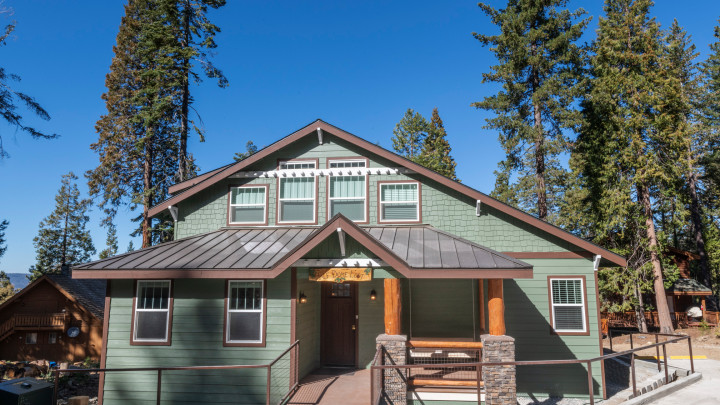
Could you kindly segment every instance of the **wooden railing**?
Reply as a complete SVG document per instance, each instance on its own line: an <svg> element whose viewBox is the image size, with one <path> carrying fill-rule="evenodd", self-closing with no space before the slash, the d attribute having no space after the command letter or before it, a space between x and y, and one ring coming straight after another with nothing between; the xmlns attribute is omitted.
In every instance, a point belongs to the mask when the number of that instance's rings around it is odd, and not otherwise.
<svg viewBox="0 0 720 405"><path fill-rule="evenodd" d="M608 327L637 328L637 320L635 312L603 312L600 319L607 320ZM683 312L671 312L671 318L675 328L681 327L696 326L696 323ZM648 327L659 327L659 320L657 311L648 311L644 312ZM703 319L709 324L714 325L720 325L720 312L705 311Z"/></svg>
<svg viewBox="0 0 720 405"><path fill-rule="evenodd" d="M425 365L424 369L409 369L409 384L414 387L442 387L455 386L474 387L483 384L478 374L480 370L470 367L459 366L455 368L446 368L434 369L432 365L437 364L480 362L482 358L482 342L466 341L409 340L407 344L407 364Z"/></svg>
<svg viewBox="0 0 720 405"><path fill-rule="evenodd" d="M13 314L10 318L0 325L0 341L16 329L40 328L57 329L64 329L69 319L67 313L48 313L44 314Z"/></svg>

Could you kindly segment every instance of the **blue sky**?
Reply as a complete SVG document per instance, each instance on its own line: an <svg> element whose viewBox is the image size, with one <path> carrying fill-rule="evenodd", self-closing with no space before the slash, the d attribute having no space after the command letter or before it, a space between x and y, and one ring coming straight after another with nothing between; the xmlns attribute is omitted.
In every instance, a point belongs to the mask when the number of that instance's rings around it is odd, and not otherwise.
<svg viewBox="0 0 720 405"><path fill-rule="evenodd" d="M222 90L207 80L193 91L208 136L205 144L192 139L190 147L203 171L230 162L235 151L242 151L248 139L262 147L319 118L390 149L392 130L407 108L413 108L427 117L436 105L445 124L460 176L463 182L488 194L493 189L495 164L504 157L495 132L482 129L487 114L469 105L496 91L493 85L481 83L481 76L494 62L493 56L472 37L471 32L496 32L474 1L329 1L229 0L227 6L210 16L222 29L214 60L230 80L230 86ZM32 243L40 221L52 211L61 176L71 170L80 175L97 164L97 156L88 148L97 138L93 125L105 111L101 98L125 1L116 0L6 0L3 6L13 8L13 16L0 16L0 27L17 20L17 28L7 46L0 47L0 62L7 71L21 75L23 80L14 87L35 97L52 114L51 122L38 121L28 113L26 123L62 136L52 141L34 140L0 123L3 142L11 157L0 162L0 219L9 219L8 251L0 261L0 270L25 273L36 257ZM652 11L664 28L675 18L691 33L703 59L707 54L720 9L714 0L682 3L661 0ZM128 245L134 214L122 209L117 221L121 252ZM586 38L591 38L602 10L602 1L571 1L570 8L584 7L594 18ZM104 247L106 231L98 226L100 214L96 207L91 214L91 232L98 251ZM505 1L488 1L499 8Z"/></svg>

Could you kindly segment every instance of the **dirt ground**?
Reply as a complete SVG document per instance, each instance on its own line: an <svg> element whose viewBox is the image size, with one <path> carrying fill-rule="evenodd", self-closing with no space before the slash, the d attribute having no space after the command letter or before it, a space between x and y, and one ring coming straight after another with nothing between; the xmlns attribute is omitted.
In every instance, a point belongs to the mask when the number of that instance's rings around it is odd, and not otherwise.
<svg viewBox="0 0 720 405"><path fill-rule="evenodd" d="M710 328L706 329L696 328L691 328L687 329L677 329L674 333L690 336L692 340L692 346L693 356L707 356L708 359L720 360L720 328ZM678 342L666 345L668 356L688 356L689 353L687 341L683 340ZM619 336L613 330L613 350L616 352L630 349L630 343L628 334ZM635 348L650 344L655 343L655 335L649 335L635 334L633 337L633 343ZM656 350L654 348L638 352L637 355L642 356L656 356ZM604 348L610 348L610 340L606 337L603 342ZM660 356L663 355L661 346L660 351ZM662 341L663 337L658 337Z"/></svg>

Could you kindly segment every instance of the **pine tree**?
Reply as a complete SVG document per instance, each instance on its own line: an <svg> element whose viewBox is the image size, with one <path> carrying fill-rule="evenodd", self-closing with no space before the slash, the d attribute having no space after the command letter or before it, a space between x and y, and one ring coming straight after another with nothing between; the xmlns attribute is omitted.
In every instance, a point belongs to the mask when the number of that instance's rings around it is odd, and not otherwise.
<svg viewBox="0 0 720 405"><path fill-rule="evenodd" d="M418 158L418 163L445 176L454 180L458 180L455 173L456 163L450 154L451 148L446 136L447 136L442 120L436 106L433 110L431 119L427 133L422 145L422 149Z"/></svg>
<svg viewBox="0 0 720 405"><path fill-rule="evenodd" d="M207 14L209 8L218 9L226 4L226 0L162 0L170 3L170 6L178 8L177 18L171 21L177 27L178 53L182 55L180 62L182 74L180 109L180 131L178 165L178 181L183 181L193 176L196 172L192 170L193 163L187 151L188 134L191 125L202 142L204 138L204 131L189 118L189 112L193 102L190 92L190 81L200 82L201 76L197 70L201 69L208 78L217 79L218 86L222 88L228 86L228 81L221 71L212 64L209 57L209 52L217 47L215 40L215 35L220 32L220 28L209 21Z"/></svg>
<svg viewBox="0 0 720 405"><path fill-rule="evenodd" d="M19 114L17 104L21 104L30 111L40 118L46 121L50 120L50 116L46 110L32 97L26 94L15 90L11 87L10 82L18 82L21 80L19 76L8 72L2 67L0 67L0 115L9 125L17 130L25 133L36 139L51 139L56 138L60 135L45 133L24 124L22 115ZM6 44L7 39L15 29L15 24L14 22L5 26L4 33L0 34L0 47ZM3 140L0 135L0 160L9 156L3 146ZM0 10L1 15L4 10Z"/></svg>
<svg viewBox="0 0 720 405"><path fill-rule="evenodd" d="M76 183L77 177L71 172L62 177L62 184L55 198L55 208L52 213L40 222L38 234L33 240L36 251L36 264L30 267L31 274L27 277L32 281L47 273L60 273L67 266L88 261L95 252L90 233L86 228L89 218L88 213L93 202L89 199L82 199Z"/></svg>
<svg viewBox="0 0 720 405"><path fill-rule="evenodd" d="M112 222L108 226L108 231L106 241L106 248L102 250L99 254L99 258L104 259L116 255L118 251L118 240L117 236L116 227Z"/></svg>
<svg viewBox="0 0 720 405"><path fill-rule="evenodd" d="M604 8L606 16L600 19L597 39L593 46L589 92L582 104L584 121L571 162L588 191L587 197L592 221L595 225L596 240L614 240L627 249L632 248L632 254L638 258L631 266L640 273L646 266L652 268L652 279L661 331L667 333L673 330L665 294L661 249L656 229L652 195L681 176L676 162L686 161L687 137L667 124L672 118L664 109L673 81L671 75L663 68L661 34L657 23L648 15L652 2L648 0L607 0Z"/></svg>
<svg viewBox="0 0 720 405"><path fill-rule="evenodd" d="M233 158L236 162L239 161L243 160L247 158L257 152L258 150L257 146L251 141L246 142L246 151L244 152L237 152Z"/></svg>
<svg viewBox="0 0 720 405"><path fill-rule="evenodd" d="M95 125L100 139L90 147L100 155L100 165L87 173L91 195L101 197L100 205L107 215L106 223L112 219L120 206L129 205L132 211L142 205L144 211L135 219L141 222L138 233L142 234L144 248L161 239L165 232L154 225L148 214L150 207L168 197L168 188L178 170L178 160L179 128L177 116L177 102L181 97L183 80L182 71L178 67L183 56L177 52L176 27L168 22L168 16L177 15L177 8L168 2L151 0L131 0L126 6L119 32L110 71L106 78L107 91L103 96L108 111Z"/></svg>
<svg viewBox="0 0 720 405"><path fill-rule="evenodd" d="M586 12L581 9L571 12L565 9L569 0L549 0L540 2L528 0L510 0L505 9L496 9L484 3L478 5L500 31L499 35L472 34L485 46L489 46L500 64L491 67L491 72L483 74L483 82L500 83L503 90L472 105L477 108L493 112L495 117L487 120L487 129L499 130L499 140L507 156L496 172L496 188L492 196L536 214L540 219L553 221L564 187L566 173L558 158L568 150L568 140L562 131L578 124L579 113L572 107L582 93L584 52L578 42L590 19L580 19Z"/></svg>
<svg viewBox="0 0 720 405"><path fill-rule="evenodd" d="M6 238L5 234L8 226L9 226L9 221L5 220L1 220L3 221L0 221L0 259L4 255L7 250Z"/></svg>
<svg viewBox="0 0 720 405"><path fill-rule="evenodd" d="M8 299L14 295L16 291L14 286L11 282L9 277L4 271L0 270L0 304L1 304Z"/></svg>
<svg viewBox="0 0 720 405"><path fill-rule="evenodd" d="M419 163L419 158L423 150L423 146L426 138L431 128L430 124L427 121L422 115L409 108L401 120L396 125L393 131L394 137L392 138L393 148L396 152L414 162Z"/></svg>

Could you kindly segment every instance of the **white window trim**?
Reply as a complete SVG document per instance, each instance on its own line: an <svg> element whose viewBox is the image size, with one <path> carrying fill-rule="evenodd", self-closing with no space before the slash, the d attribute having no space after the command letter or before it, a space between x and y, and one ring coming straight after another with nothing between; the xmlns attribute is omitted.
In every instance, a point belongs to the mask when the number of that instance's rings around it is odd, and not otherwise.
<svg viewBox="0 0 720 405"><path fill-rule="evenodd" d="M136 290L134 307L133 332L133 342L161 342L165 343L169 341L169 326L171 322L170 315L170 311L172 303L172 284L170 280L137 280L136 285ZM137 295L140 291L140 283L146 283L149 282L160 282L167 283L168 287L168 309L138 309L138 297ZM165 312L167 313L165 333L165 339L143 339L137 337L138 325L137 321L139 317L137 315L138 312Z"/></svg>
<svg viewBox="0 0 720 405"><path fill-rule="evenodd" d="M308 201L311 199L305 198L281 198L282 181L289 178L297 178L295 177L278 177L278 183L277 196L278 200L277 205L277 224L315 224L317 221L317 177L313 176L313 182L312 191L313 195L312 199L313 203L313 209L312 211L313 215L312 220L308 221L307 220L295 221L282 221L282 201ZM311 164L315 167L301 170L313 170L317 169L317 164L313 161L294 161L290 160L288 161L280 161L277 168L279 168L284 164L292 163L305 164ZM300 170L298 169L283 169L278 171L293 170Z"/></svg>
<svg viewBox="0 0 720 405"><path fill-rule="evenodd" d="M419 222L420 220L420 182L387 182L385 183L381 183L378 192L379 207L378 218L378 223L392 223ZM416 201L382 201L382 188L391 185L404 185L407 184L417 184L416 193ZM416 219L393 220L383 219L383 205L388 203L395 204L409 204L414 203L417 205L416 210Z"/></svg>
<svg viewBox="0 0 720 405"><path fill-rule="evenodd" d="M587 323L585 307L586 304L585 299L585 284L583 278L563 277L550 277L550 302L552 314L553 324L552 326L554 331L558 333L587 333ZM562 281L580 281L581 297L581 304L557 304L553 302L554 298L553 290L553 281L557 280ZM557 319L555 311L555 307L578 307L581 309L582 323L582 329L558 329L556 326Z"/></svg>
<svg viewBox="0 0 720 405"><path fill-rule="evenodd" d="M225 317L226 317L226 322L225 343L234 344L256 344L263 343L264 327L265 315L264 317L265 305L265 280L228 280L227 289L227 294L228 300ZM251 310L230 310L231 288L233 282L261 282L261 296L260 303L261 307L260 310L255 309ZM260 313L260 327L259 329L260 333L259 340L230 340L231 321L230 314L233 313Z"/></svg>
<svg viewBox="0 0 720 405"><path fill-rule="evenodd" d="M331 182L333 177L364 177L365 182L363 190L364 197L363 198L363 220L355 220L352 222L364 223L368 222L368 177L367 172L363 175L332 175L328 176L328 182ZM332 197L330 191L330 185L328 185L327 193L328 195L328 207L327 205L328 219L331 215L332 209L332 201L339 200L337 201L346 200L360 200L360 197ZM327 163L329 169L332 163L361 162L365 164L362 168L367 168L367 161L364 159L330 159ZM345 168L336 168L340 170ZM357 168L349 168L353 170Z"/></svg>
<svg viewBox="0 0 720 405"><path fill-rule="evenodd" d="M230 196L228 216L229 220L228 223L233 225L242 224L265 224L267 220L268 198L268 192L269 187L262 185L256 186L235 186L231 187L230 192ZM256 188L263 189L263 204L232 204L232 195L233 189L237 189L251 189ZM263 217L262 221L254 222L232 221L232 213L234 207L257 207L263 205Z"/></svg>

